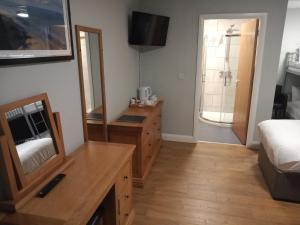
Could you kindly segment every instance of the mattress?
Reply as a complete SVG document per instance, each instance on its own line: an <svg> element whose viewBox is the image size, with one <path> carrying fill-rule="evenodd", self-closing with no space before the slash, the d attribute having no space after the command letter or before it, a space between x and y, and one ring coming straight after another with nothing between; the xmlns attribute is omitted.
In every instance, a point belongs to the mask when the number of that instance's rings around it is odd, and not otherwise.
<svg viewBox="0 0 300 225"><path fill-rule="evenodd" d="M268 157L273 165L277 168L284 172L300 172L300 120L270 120L261 122L258 126L260 140L262 144L266 151Z"/></svg>
<svg viewBox="0 0 300 225"><path fill-rule="evenodd" d="M53 143L52 138L41 138L43 139L32 140L16 146L19 157L24 170L27 174L33 171L39 167L45 162L49 159L56 154L55 148Z"/></svg>
<svg viewBox="0 0 300 225"><path fill-rule="evenodd" d="M288 114L294 119L300 120L300 101L295 101L293 102L288 102L287 109Z"/></svg>

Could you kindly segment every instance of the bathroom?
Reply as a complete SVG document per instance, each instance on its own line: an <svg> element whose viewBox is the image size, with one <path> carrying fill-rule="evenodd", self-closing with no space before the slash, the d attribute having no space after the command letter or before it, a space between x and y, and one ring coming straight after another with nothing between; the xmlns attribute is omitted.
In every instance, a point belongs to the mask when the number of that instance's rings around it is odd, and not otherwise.
<svg viewBox="0 0 300 225"><path fill-rule="evenodd" d="M259 20L249 19L208 19L203 21L202 43L201 72L201 84L196 86L201 91L199 114L197 130L197 134L198 141L216 142L234 144L241 144L241 141L234 131L233 126L235 118L236 106L236 102L239 97L237 94L237 87L240 81L238 77L245 65L251 63L255 64L255 57L252 62L241 62L242 57L245 47L241 50L241 45L247 42L241 43L242 31L242 26L247 27L247 24ZM244 31L243 38L248 35ZM255 55L255 49L253 49L253 55ZM257 41L254 45L256 49Z"/></svg>

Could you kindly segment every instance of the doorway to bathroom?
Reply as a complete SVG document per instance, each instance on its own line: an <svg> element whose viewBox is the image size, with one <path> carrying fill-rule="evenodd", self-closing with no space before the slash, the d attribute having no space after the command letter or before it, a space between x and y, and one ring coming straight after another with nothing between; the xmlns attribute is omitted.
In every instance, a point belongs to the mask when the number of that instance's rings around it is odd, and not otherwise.
<svg viewBox="0 0 300 225"><path fill-rule="evenodd" d="M221 19L203 19L201 38L201 57L199 57L200 71L197 87L199 93L198 116L197 120L198 124L197 129L197 139L201 141L217 142L235 144L246 144L251 103L253 83L255 70L257 48L258 32L260 23L258 18L245 18Z"/></svg>

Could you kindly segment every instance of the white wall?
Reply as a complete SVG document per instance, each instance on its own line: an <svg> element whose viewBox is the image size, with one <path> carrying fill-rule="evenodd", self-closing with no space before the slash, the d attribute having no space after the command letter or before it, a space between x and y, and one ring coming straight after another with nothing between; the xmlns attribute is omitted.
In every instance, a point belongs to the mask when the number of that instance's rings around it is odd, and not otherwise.
<svg viewBox="0 0 300 225"><path fill-rule="evenodd" d="M283 38L281 52L279 68L278 73L278 83L283 84L284 80L285 72L286 58L286 54L289 52L295 52L296 49L300 47L300 28L299 24L300 18L300 7L298 8L292 8L287 10L286 20L285 25Z"/></svg>
<svg viewBox="0 0 300 225"><path fill-rule="evenodd" d="M71 9L73 28L75 24L92 27L99 28L103 30L104 56L104 63L106 83L106 87L108 119L110 120L114 118L125 109L131 96L135 95L138 84L138 52L128 45L128 15L131 8L135 8L136 1L126 0L90 0L86 1L78 0L71 0ZM77 60L67 62L49 63L23 66L3 67L0 68L0 104L6 103L44 92L48 93L51 103L53 111L57 111L61 112L64 138L67 152L69 153L83 142L83 134L81 113L80 96ZM76 47L74 43L75 53Z"/></svg>
<svg viewBox="0 0 300 225"><path fill-rule="evenodd" d="M271 117L271 113L276 82L281 42L287 5L287 0L228 0L224 1L216 0L212 0L208 1L204 0L142 0L141 8L145 11L153 13L162 14L171 17L167 45L166 47L154 49L141 53L141 68L142 74L141 81L143 85L150 85L157 94L165 99L165 103L163 111L163 132L168 133L182 135L193 135L193 129L195 86L195 82L197 62L197 42L199 27L199 15L204 14L245 13L268 13L267 31L264 54L260 92L256 119L256 123ZM183 73L187 76L184 81L177 78L179 73Z"/></svg>

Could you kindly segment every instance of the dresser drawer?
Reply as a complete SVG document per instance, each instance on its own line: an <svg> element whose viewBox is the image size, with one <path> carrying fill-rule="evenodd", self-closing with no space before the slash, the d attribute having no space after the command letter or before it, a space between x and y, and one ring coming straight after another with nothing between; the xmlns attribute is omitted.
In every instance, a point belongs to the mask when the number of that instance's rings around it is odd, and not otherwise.
<svg viewBox="0 0 300 225"><path fill-rule="evenodd" d="M141 151L142 157L142 158L143 163L145 159L149 154L149 153L153 147L155 138L155 135L153 131L152 132L150 138L149 138L143 142L142 147L142 153Z"/></svg>
<svg viewBox="0 0 300 225"><path fill-rule="evenodd" d="M149 125L145 128L144 129L142 133L142 147L147 141L148 143L148 140L152 137L153 133L153 127Z"/></svg>
<svg viewBox="0 0 300 225"><path fill-rule="evenodd" d="M130 160L122 169L117 179L116 186L118 195L129 189L132 185L132 163Z"/></svg>
<svg viewBox="0 0 300 225"><path fill-rule="evenodd" d="M159 115L161 114L157 115L153 121L153 123L152 123L154 128L160 128L161 126L161 115Z"/></svg>
<svg viewBox="0 0 300 225"><path fill-rule="evenodd" d="M119 217L119 224L121 225L125 225L130 215L132 208L132 197L131 195L127 195L125 194L124 196L120 196L119 201L118 199L119 209L119 213L118 211Z"/></svg>
<svg viewBox="0 0 300 225"><path fill-rule="evenodd" d="M130 161L122 168L121 172L118 177L116 185L117 190L117 194L118 214L118 225L124 225L126 224L132 209L132 184L132 171L131 166L132 168L132 162Z"/></svg>

